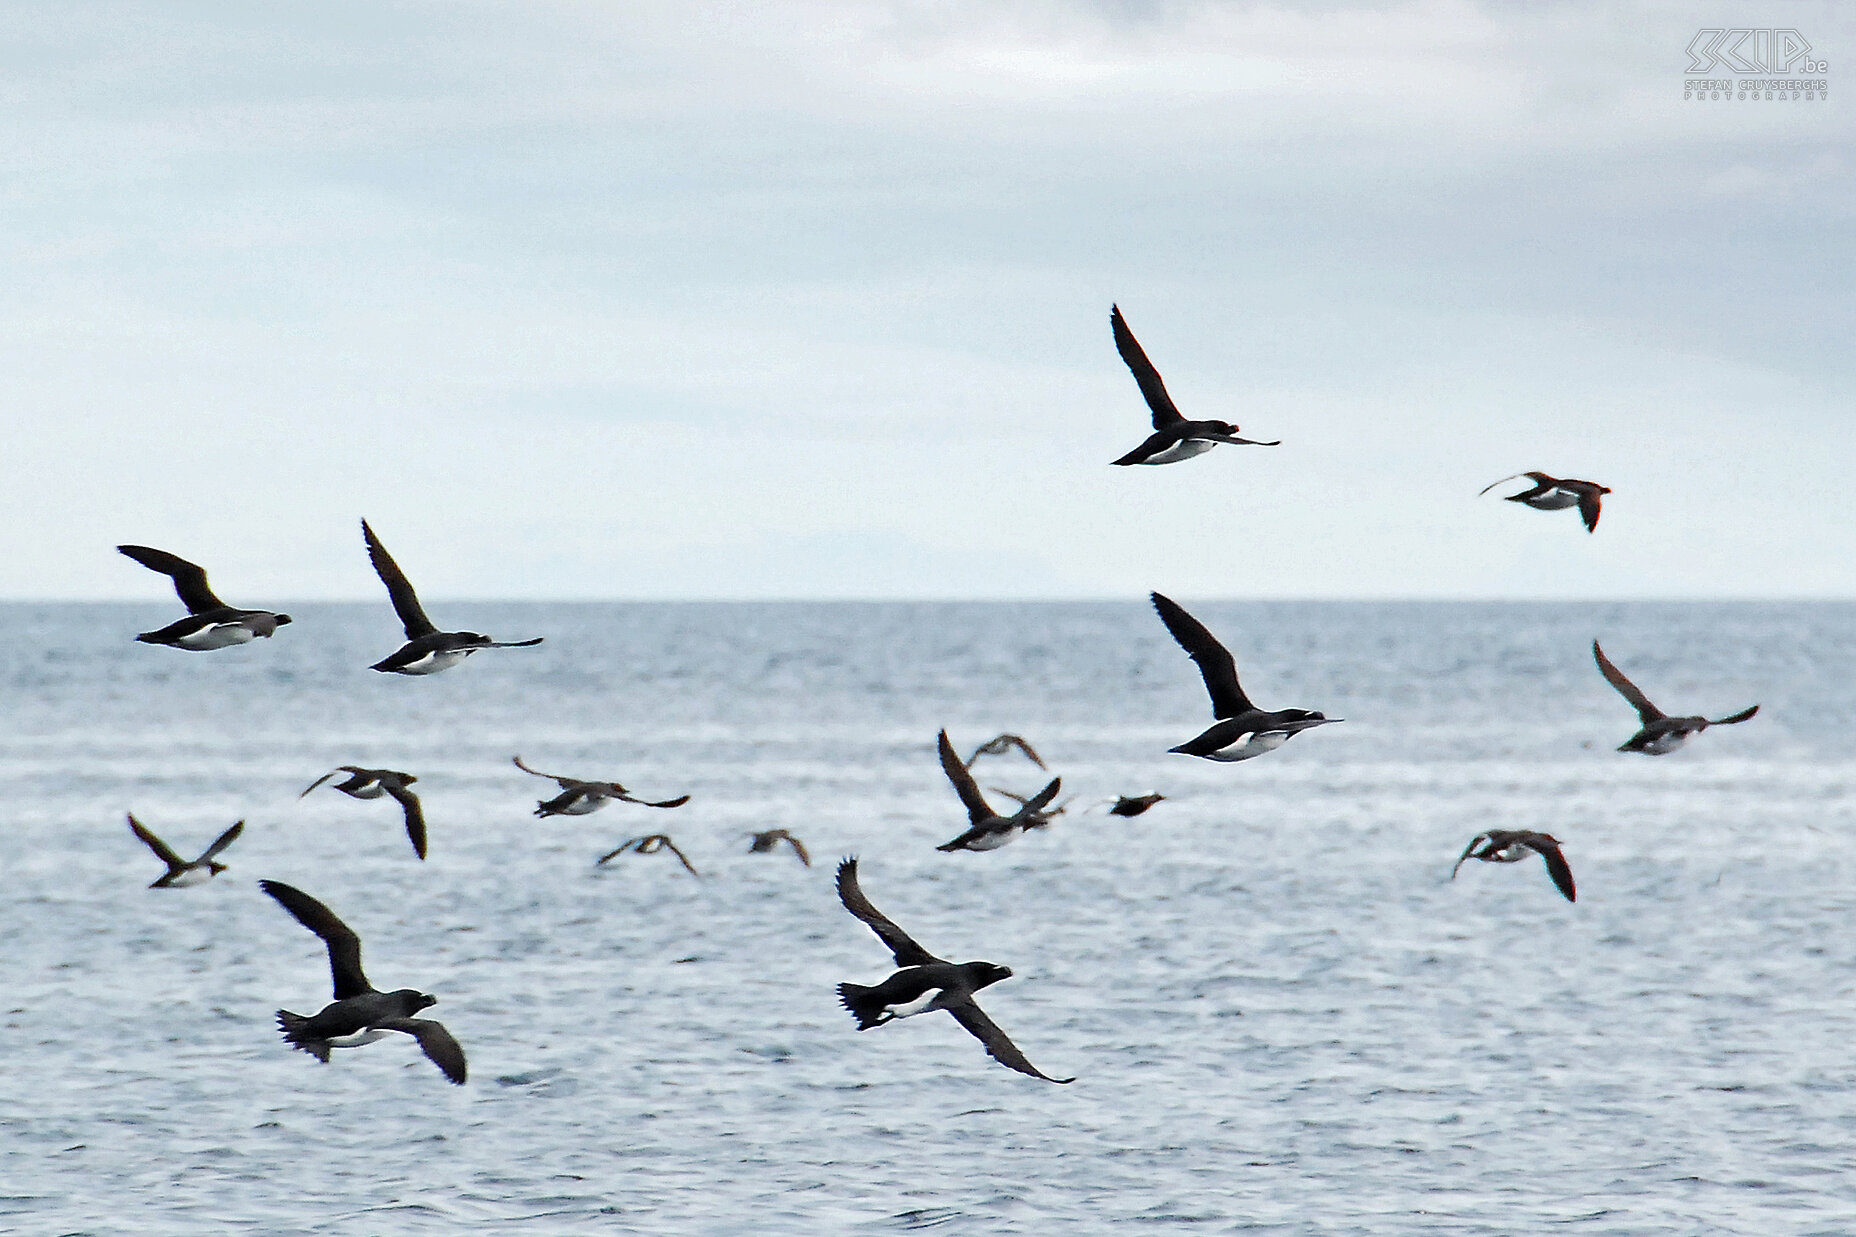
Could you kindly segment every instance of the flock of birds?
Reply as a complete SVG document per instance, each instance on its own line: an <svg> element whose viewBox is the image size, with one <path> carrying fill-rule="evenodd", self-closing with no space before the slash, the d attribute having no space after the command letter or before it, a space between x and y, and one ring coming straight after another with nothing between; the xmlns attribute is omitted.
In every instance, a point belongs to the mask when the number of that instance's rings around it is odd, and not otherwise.
<svg viewBox="0 0 1856 1237"><path fill-rule="evenodd" d="M264 879L260 888L324 943L332 973L333 1001L311 1017L280 1009L275 1016L285 1041L327 1063L333 1048L358 1047L398 1032L412 1037L448 1080L462 1085L467 1079L466 1053L441 1023L415 1016L438 1000L418 990L377 991L362 972L360 938L323 903L290 885ZM892 952L897 970L877 985L840 984L838 996L861 1030L944 1009L1005 1066L1035 1078L1067 1084L1038 1070L975 1002L975 993L1012 975L1011 969L989 961L949 962L930 953L874 906L862 890L855 856L840 862L835 883L841 903ZM1223 763L1264 756L1305 731L1343 720L1304 708L1260 709L1245 694L1231 653L1196 617L1157 591L1150 600L1164 626L1200 670L1215 723L1169 751ZM1060 776L1029 797L991 787L1018 805L1007 815L992 808L971 770L980 757L1018 751L1042 769L1046 763L1022 736L1002 733L962 760L944 729L936 741L941 767L968 814L968 828L936 850L985 852L998 849L1063 812ZM198 653L273 637L290 615L229 607L209 587L205 569L173 554L146 546L121 545L119 552L170 578L188 616L135 639ZM371 669L417 677L448 670L481 649L531 647L543 638L501 642L473 631L441 632L425 613L410 582L365 519L363 543L403 627L405 643ZM1280 446L1240 436L1236 424L1186 420L1116 306L1110 318L1114 340L1151 410L1153 433L1114 465L1163 465L1194 458L1219 444ZM1601 675L1636 709L1641 727L1617 750L1652 755L1671 753L1710 726L1736 724L1755 716L1757 705L1722 718L1666 715L1593 642L1593 655ZM358 800L393 798L402 809L407 836L420 860L427 856L427 826L411 773L345 764L313 781L301 795L325 785ZM1555 886L1569 901L1576 900L1575 882L1558 838L1529 829L1479 832L1457 859L1452 878L1467 860L1512 864L1539 854ZM690 795L656 801L635 796L618 782L585 780L541 772L516 755L513 763L524 773L555 782L560 793L537 804L536 817L587 815L615 800L657 809L681 807ZM1577 507L1588 532L1595 530L1607 486L1530 471L1502 479L1481 491L1525 477L1533 484L1505 499L1545 511ZM131 815L130 828L168 868L150 887L178 888L201 884L227 869L218 859L242 834L243 820L224 830L198 858L187 862ZM672 853L693 876L698 870L666 833L631 838L596 861L602 865L624 854ZM802 841L781 828L753 834L750 852L769 853L786 844L804 866L812 862ZM1115 797L1107 811L1121 817L1140 816L1166 797L1157 793Z"/></svg>

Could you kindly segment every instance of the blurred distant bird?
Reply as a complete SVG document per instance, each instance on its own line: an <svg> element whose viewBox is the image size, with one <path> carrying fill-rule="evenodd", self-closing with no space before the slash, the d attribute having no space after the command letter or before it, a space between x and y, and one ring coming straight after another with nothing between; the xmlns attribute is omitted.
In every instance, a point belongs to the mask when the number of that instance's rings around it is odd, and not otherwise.
<svg viewBox="0 0 1856 1237"><path fill-rule="evenodd" d="M148 887L153 888L182 888L203 884L227 869L227 865L216 862L216 857L241 835L245 823L241 820L228 828L194 861L184 861L164 842L129 814L127 818L133 833L167 865L168 871Z"/></svg>
<svg viewBox="0 0 1856 1237"><path fill-rule="evenodd" d="M1606 656L1596 640L1592 643L1594 656L1602 675L1639 713L1641 729L1616 750L1658 755L1674 751L1711 725L1737 724L1753 717L1760 707L1756 705L1724 718L1711 720L1700 716L1670 717L1657 708Z"/></svg>
<svg viewBox="0 0 1856 1237"><path fill-rule="evenodd" d="M1038 1070L972 999L975 991L1012 976L1010 968L979 960L956 965L931 955L870 903L859 886L856 858L847 858L839 865L837 882L840 899L847 910L868 926L892 952L899 970L875 987L842 982L838 989L842 1004L854 1015L860 1032L898 1019L944 1009L984 1045L989 1055L1011 1069L1047 1081L1066 1084L1075 1080L1053 1078Z"/></svg>
<svg viewBox="0 0 1856 1237"><path fill-rule="evenodd" d="M137 634L137 641L195 651L209 651L246 643L258 638L273 636L277 627L292 622L290 615L259 610L242 610L227 606L210 589L204 568L165 551L138 545L118 545L118 551L150 569L170 577L179 598L189 611L189 616L156 631Z"/></svg>
<svg viewBox="0 0 1856 1237"><path fill-rule="evenodd" d="M1062 803L1035 810L1024 817L1023 829L1044 828L1056 817L1065 813L1069 804L1077 797L1072 796ZM1001 795L1018 803L1022 808L1030 803L1031 797L1000 787L993 786L986 788L993 793Z"/></svg>
<svg viewBox="0 0 1856 1237"><path fill-rule="evenodd" d="M407 834L418 857L424 861L427 851L426 825L420 801L408 786L419 779L410 774L384 769L371 769L354 766L341 766L316 780L299 795L299 799L343 772L351 775L331 788L359 800L372 800L388 795L401 805Z"/></svg>
<svg viewBox="0 0 1856 1237"><path fill-rule="evenodd" d="M1478 497L1497 486L1520 477L1530 478L1535 484L1526 491L1504 497L1504 501L1519 502L1539 510L1559 510L1577 505L1588 533L1594 531L1601 514L1601 497L1613 491L1593 482L1571 479L1557 479L1540 472L1526 472L1512 475L1489 485L1479 492Z"/></svg>
<svg viewBox="0 0 1856 1237"><path fill-rule="evenodd" d="M944 729L938 736L938 748L943 769L969 813L971 827L958 837L935 848L943 853L958 850L983 851L997 849L1016 839L1025 829L1042 825L1048 818L1034 820L1061 789L1061 778L1054 779L1011 817L1001 817L986 802L968 768L958 757Z"/></svg>
<svg viewBox="0 0 1856 1237"><path fill-rule="evenodd" d="M691 875L701 877L684 854L667 835L655 834L630 839L597 860L596 866L602 865L621 854L629 852L640 854L650 854L666 849L673 853Z"/></svg>
<svg viewBox="0 0 1856 1237"><path fill-rule="evenodd" d="M691 796L685 795L666 801L650 801L634 797L619 783L586 781L542 773L529 767L518 754L512 760L518 768L533 775L556 781L564 792L552 799L540 802L533 815L540 817L563 815L585 815L603 807L608 800L615 799L656 808L673 808L687 803Z"/></svg>
<svg viewBox="0 0 1856 1237"><path fill-rule="evenodd" d="M779 842L785 841L804 865L810 867L809 855L801 841L784 829L771 830L753 833L749 853L755 854L768 853L774 850Z"/></svg>
<svg viewBox="0 0 1856 1237"><path fill-rule="evenodd" d="M393 605L405 631L407 643L394 653L371 667L377 671L413 675L433 674L449 668L480 649L534 646L542 642L542 638L513 642L496 642L487 636L472 632L440 632L425 614L409 581L364 519L362 526L370 559L378 575L387 588Z"/></svg>
<svg viewBox="0 0 1856 1237"><path fill-rule="evenodd" d="M1240 686L1233 657L1205 627L1169 598L1156 592L1151 594L1152 604L1172 635L1198 666L1211 700L1216 724L1188 742L1168 750L1223 762L1243 761L1274 750L1305 729L1343 720L1326 718L1322 713L1299 709L1264 711L1251 704Z"/></svg>
<svg viewBox="0 0 1856 1237"><path fill-rule="evenodd" d="M965 762L969 768L983 755L1004 755L1015 748L1021 752L1040 769L1048 769L1044 761L1026 740L1015 734L1002 734L979 746Z"/></svg>
<svg viewBox="0 0 1856 1237"><path fill-rule="evenodd" d="M1109 809L1108 814L1121 817L1135 817L1143 814L1167 797L1156 792L1148 795L1134 797L1118 796Z"/></svg>
<svg viewBox="0 0 1856 1237"><path fill-rule="evenodd" d="M1463 851L1452 870L1452 880L1464 861L1471 859L1497 863L1515 863L1535 854L1541 855L1552 880L1568 901L1577 901L1573 876L1560 850L1560 842L1550 835L1541 832L1496 830L1478 834Z"/></svg>
<svg viewBox="0 0 1856 1237"><path fill-rule="evenodd" d="M1111 327L1118 351L1133 375L1151 411L1154 433L1133 451L1111 463L1118 465L1159 465L1182 461L1210 450L1217 444L1276 446L1281 442L1262 442L1238 437L1239 426L1221 421L1187 421L1173 403L1156 368L1151 363L1116 306L1111 306Z"/></svg>
<svg viewBox="0 0 1856 1237"><path fill-rule="evenodd" d="M332 1048L359 1047L397 1031L414 1037L425 1054L454 1085L466 1082L467 1068L464 1051L441 1023L411 1016L436 1003L438 998L412 989L381 993L369 983L361 967L361 946L358 936L318 900L287 884L264 879L259 886L303 925L320 937L328 950L335 1000L311 1017L279 1009L276 1020L287 1042L328 1064Z"/></svg>

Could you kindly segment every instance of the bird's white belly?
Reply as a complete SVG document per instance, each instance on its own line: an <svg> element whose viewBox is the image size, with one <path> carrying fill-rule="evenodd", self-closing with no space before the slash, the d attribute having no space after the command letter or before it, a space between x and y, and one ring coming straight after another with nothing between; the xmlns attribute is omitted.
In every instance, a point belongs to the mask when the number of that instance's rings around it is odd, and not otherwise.
<svg viewBox="0 0 1856 1237"><path fill-rule="evenodd" d="M587 795L573 801L562 807L555 809L558 814L562 814L579 816L589 814L604 806L606 800L605 796Z"/></svg>
<svg viewBox="0 0 1856 1237"><path fill-rule="evenodd" d="M1666 754L1683 747L1696 732L1690 731L1670 731L1653 739L1644 745L1643 750L1650 754Z"/></svg>
<svg viewBox="0 0 1856 1237"><path fill-rule="evenodd" d="M1284 731L1266 731L1241 734L1236 741L1222 749L1209 755L1209 759L1222 762L1234 762L1256 757L1281 747L1291 735Z"/></svg>
<svg viewBox="0 0 1856 1237"><path fill-rule="evenodd" d="M462 661L474 650L463 649L430 652L399 670L402 674L421 675L437 673L450 668Z"/></svg>
<svg viewBox="0 0 1856 1237"><path fill-rule="evenodd" d="M333 1048L357 1048L378 1041L393 1033L387 1030L376 1028L369 1028L348 1036L332 1037L327 1042Z"/></svg>
<svg viewBox="0 0 1856 1237"><path fill-rule="evenodd" d="M1001 848L1016 839L1020 831L1016 827L996 832L985 834L967 843L967 849L978 851L989 851Z"/></svg>
<svg viewBox="0 0 1856 1237"><path fill-rule="evenodd" d="M1191 458L1209 451L1216 445L1213 441L1198 439L1186 439L1140 461L1144 465L1163 465Z"/></svg>
<svg viewBox="0 0 1856 1237"><path fill-rule="evenodd" d="M202 866L183 871L167 883L166 888L183 888L197 886L207 882L212 878L213 874L210 867Z"/></svg>
<svg viewBox="0 0 1856 1237"><path fill-rule="evenodd" d="M177 646L190 651L208 651L251 642L256 637L251 629L239 623L216 623L176 640Z"/></svg>
<svg viewBox="0 0 1856 1237"><path fill-rule="evenodd" d="M371 800L381 798L385 793L384 787L379 782L371 782L345 792L354 798Z"/></svg>
<svg viewBox="0 0 1856 1237"><path fill-rule="evenodd" d="M892 1018L906 1018L931 1011L932 1004L942 993L942 989L932 989L914 1001L888 1007Z"/></svg>
<svg viewBox="0 0 1856 1237"><path fill-rule="evenodd" d="M1556 490L1529 501L1531 506L1544 510L1557 510L1574 506L1580 501L1577 493L1560 490Z"/></svg>

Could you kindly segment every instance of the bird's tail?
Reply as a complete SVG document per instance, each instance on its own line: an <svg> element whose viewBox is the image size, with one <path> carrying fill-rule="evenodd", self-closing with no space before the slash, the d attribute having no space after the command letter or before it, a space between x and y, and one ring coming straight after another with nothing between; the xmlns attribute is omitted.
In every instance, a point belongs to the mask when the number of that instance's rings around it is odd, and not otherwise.
<svg viewBox="0 0 1856 1237"><path fill-rule="evenodd" d="M326 1065L330 1059L330 1047L326 1040L320 1039L304 1029L310 1019L287 1010L279 1009L276 1014L278 1026L286 1041L315 1057Z"/></svg>
<svg viewBox="0 0 1856 1237"><path fill-rule="evenodd" d="M850 983L841 983L838 988L842 1004L857 1019L859 1031L866 1030L882 1024L890 1019L886 1004L877 993L877 989Z"/></svg>

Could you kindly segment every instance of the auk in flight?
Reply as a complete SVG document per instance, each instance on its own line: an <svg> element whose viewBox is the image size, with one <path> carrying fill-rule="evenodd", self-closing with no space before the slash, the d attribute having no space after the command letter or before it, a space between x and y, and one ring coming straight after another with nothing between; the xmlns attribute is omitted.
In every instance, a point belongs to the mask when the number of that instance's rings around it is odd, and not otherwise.
<svg viewBox="0 0 1856 1237"><path fill-rule="evenodd" d="M1111 326L1118 351L1132 373L1152 413L1153 433L1137 448L1111 463L1115 465L1162 465L1189 459L1212 449L1217 444L1276 446L1281 442L1262 442L1238 437L1239 426L1220 421L1187 421L1173 403L1159 374L1128 327L1117 306L1111 306Z"/></svg>
<svg viewBox="0 0 1856 1237"><path fill-rule="evenodd" d="M119 552L150 569L170 577L179 599L189 610L188 616L160 629L136 635L137 641L195 651L209 651L246 643L260 637L272 638L277 627L292 622L288 614L228 607L211 591L204 568L165 551L140 545L118 545Z"/></svg>
<svg viewBox="0 0 1856 1237"><path fill-rule="evenodd" d="M542 638L513 642L498 642L482 634L471 632L440 632L424 612L411 584L364 519L362 525L370 560L388 592L405 632L407 643L393 654L370 667L377 671L413 675L433 674L450 668L481 648L532 647L542 642Z"/></svg>

